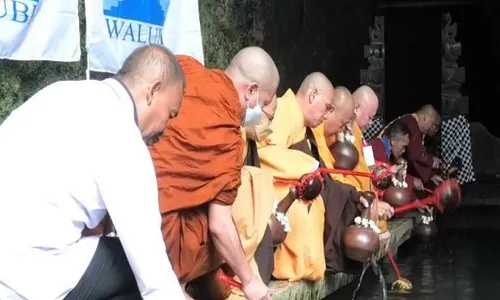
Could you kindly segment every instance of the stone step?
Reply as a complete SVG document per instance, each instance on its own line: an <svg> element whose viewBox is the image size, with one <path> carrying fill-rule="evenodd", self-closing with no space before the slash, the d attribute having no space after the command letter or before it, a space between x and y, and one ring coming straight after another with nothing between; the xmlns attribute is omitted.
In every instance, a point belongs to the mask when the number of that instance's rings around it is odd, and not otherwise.
<svg viewBox="0 0 500 300"><path fill-rule="evenodd" d="M270 283L270 289L273 300L287 300L322 299L334 293L334 292L350 283L358 277L356 276L343 273L331 274L333 273L326 273L324 279L316 282L302 281L298 282L274 281ZM396 254L397 248L410 238L414 224L413 219L404 218L388 221L388 228L391 234L390 245L391 251ZM376 256L380 259L384 258L384 253L381 252Z"/></svg>

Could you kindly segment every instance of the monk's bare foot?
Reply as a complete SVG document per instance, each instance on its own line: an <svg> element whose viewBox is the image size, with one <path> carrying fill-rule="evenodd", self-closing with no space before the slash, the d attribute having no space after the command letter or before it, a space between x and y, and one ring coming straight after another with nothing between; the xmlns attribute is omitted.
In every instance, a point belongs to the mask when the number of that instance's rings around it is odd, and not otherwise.
<svg viewBox="0 0 500 300"><path fill-rule="evenodd" d="M187 293L185 287L186 289L186 284L182 284L181 286L183 290L184 294L186 300L195 300Z"/></svg>

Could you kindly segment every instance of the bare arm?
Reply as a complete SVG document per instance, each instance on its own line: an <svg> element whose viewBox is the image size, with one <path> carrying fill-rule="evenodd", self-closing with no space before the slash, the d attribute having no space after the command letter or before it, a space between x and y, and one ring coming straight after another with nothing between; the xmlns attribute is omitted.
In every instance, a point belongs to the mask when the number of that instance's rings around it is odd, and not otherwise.
<svg viewBox="0 0 500 300"><path fill-rule="evenodd" d="M224 260L228 264L244 285L252 279L253 273L243 251L238 233L232 217L232 205L223 205L215 203L210 203L208 215L209 223L209 229L215 245Z"/></svg>

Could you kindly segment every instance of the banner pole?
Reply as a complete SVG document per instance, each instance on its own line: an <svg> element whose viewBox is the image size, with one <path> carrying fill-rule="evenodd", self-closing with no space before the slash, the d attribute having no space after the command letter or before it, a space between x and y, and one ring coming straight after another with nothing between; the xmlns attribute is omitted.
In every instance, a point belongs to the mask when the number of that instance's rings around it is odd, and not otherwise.
<svg viewBox="0 0 500 300"><path fill-rule="evenodd" d="M87 62L86 66L87 64L86 71L86 80L90 80L90 70L89 66L90 66L89 62L89 58L88 49L87 50Z"/></svg>

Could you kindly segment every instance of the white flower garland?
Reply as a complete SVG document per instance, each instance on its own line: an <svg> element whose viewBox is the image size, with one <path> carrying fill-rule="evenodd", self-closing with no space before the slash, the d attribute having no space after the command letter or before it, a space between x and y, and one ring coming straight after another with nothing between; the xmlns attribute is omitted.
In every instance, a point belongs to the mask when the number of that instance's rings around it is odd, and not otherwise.
<svg viewBox="0 0 500 300"><path fill-rule="evenodd" d="M402 164L403 165L402 170L401 170L397 173L402 172L402 175L403 173L401 180L398 180L397 175L398 174L394 174L392 177L392 183L395 187L399 188L403 188L403 189L408 187L408 185L406 181L406 174L407 164L405 160Z"/></svg>
<svg viewBox="0 0 500 300"><path fill-rule="evenodd" d="M345 142L345 141L349 142L353 144L355 143L355 136L346 131L347 132L339 132L337 135L337 139L341 142Z"/></svg>
<svg viewBox="0 0 500 300"><path fill-rule="evenodd" d="M395 177L397 176L393 176L392 178L392 182L395 187L400 188L407 188L408 186L407 182L405 181L400 181Z"/></svg>
<svg viewBox="0 0 500 300"><path fill-rule="evenodd" d="M428 225L434 220L433 216L432 215L426 216L427 215L422 215L421 218L423 224Z"/></svg>
<svg viewBox="0 0 500 300"><path fill-rule="evenodd" d="M375 233L380 234L381 232L381 231L374 221L369 219L363 218L362 218L359 216L355 218L354 221L356 224L365 228L369 228L373 230Z"/></svg>
<svg viewBox="0 0 500 300"><path fill-rule="evenodd" d="M287 215L281 212L277 211L278 207L278 204L276 200L274 203L273 213L280 224L283 226L283 230L287 233L291 232L291 228L288 217Z"/></svg>

